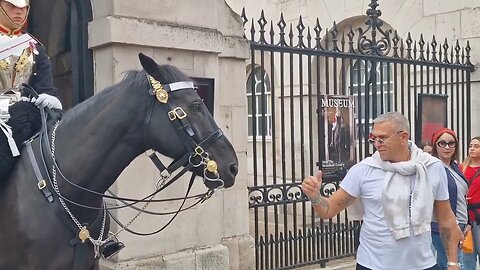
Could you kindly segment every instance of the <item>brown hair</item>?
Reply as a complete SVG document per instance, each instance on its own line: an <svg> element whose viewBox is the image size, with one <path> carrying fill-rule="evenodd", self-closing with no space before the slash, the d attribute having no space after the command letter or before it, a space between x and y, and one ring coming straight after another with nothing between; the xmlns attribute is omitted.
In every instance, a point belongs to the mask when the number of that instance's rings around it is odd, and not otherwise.
<svg viewBox="0 0 480 270"><path fill-rule="evenodd" d="M432 148L431 155L432 155L438 158L438 154L437 149L438 146L437 143L439 139L443 134L447 134L451 135L454 139L457 145L451 158L453 160L457 160L458 158L458 152L459 144L458 139L455 132L452 130L445 128L443 128L432 134Z"/></svg>
<svg viewBox="0 0 480 270"><path fill-rule="evenodd" d="M472 162L471 157L468 155L462 163L461 165L462 167L462 171L464 174L467 168ZM477 140L480 141L480 136L476 136L471 139L469 145L473 140Z"/></svg>

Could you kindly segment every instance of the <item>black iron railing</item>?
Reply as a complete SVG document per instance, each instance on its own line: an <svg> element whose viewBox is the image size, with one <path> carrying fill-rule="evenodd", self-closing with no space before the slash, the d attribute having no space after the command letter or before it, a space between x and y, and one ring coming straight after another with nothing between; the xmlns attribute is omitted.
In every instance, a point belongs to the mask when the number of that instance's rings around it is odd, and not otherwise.
<svg viewBox="0 0 480 270"><path fill-rule="evenodd" d="M395 31L387 27L380 18L381 14L376 0L371 0L364 27L339 29L336 23L324 32L317 18L312 29L306 26L301 16L296 26L285 21L282 13L278 23L268 22L262 12L258 21L248 20L244 10L242 17L250 39L251 55L248 72L256 75L250 78L246 86L249 100L249 192L252 221L252 233L256 237L256 269L284 269L317 263L323 265L329 260L354 254L359 231L359 223L349 220L346 211L331 220L319 220L297 186L308 175L313 175L320 167L325 172L326 178L322 192L327 196L336 190L346 170L355 163L372 154L373 149L367 142L373 119L385 112L394 110L403 113L411 122L411 136L414 141L421 142L425 127L422 114L432 113L432 108L422 102L431 97L445 101L443 109L433 110L433 115L444 115L446 126L456 131L460 141L459 154L462 159L467 153L467 146L471 133L470 77L474 67L470 61L470 47L468 40L462 48L459 41L454 41L452 47L446 37L441 44L434 35L428 43L421 34L418 42L413 40L409 32L404 39ZM356 106L345 113L350 118L343 124L345 131L340 147L333 131L336 121L321 104L326 95L353 100Z"/></svg>

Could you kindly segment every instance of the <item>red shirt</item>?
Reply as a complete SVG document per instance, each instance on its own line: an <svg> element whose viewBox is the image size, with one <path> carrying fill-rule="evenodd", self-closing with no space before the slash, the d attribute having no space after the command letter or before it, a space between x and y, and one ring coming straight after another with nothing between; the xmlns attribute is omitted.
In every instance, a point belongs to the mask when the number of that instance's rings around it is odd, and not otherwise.
<svg viewBox="0 0 480 270"><path fill-rule="evenodd" d="M474 179L472 179L474 175L480 168L480 166L474 166L476 167L468 166L464 174L466 178L469 183L469 189L467 195L467 203L470 204L480 204L480 175L476 177L476 181L471 181ZM473 210L469 210L469 216L470 220L475 221L475 216L474 218ZM476 210L480 212L480 209ZM461 170L463 171L462 167Z"/></svg>

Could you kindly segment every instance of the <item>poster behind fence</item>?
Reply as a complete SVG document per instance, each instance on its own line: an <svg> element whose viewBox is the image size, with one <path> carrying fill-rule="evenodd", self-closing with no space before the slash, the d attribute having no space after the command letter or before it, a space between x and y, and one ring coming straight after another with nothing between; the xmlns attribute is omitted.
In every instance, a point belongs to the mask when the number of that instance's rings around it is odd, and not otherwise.
<svg viewBox="0 0 480 270"><path fill-rule="evenodd" d="M355 147L356 143L354 138L355 126L355 101L354 96L323 95L321 99L321 112L324 128L324 146L320 148L325 150L322 161L322 169L325 174L336 174L343 173L356 163Z"/></svg>
<svg viewBox="0 0 480 270"><path fill-rule="evenodd" d="M431 94L420 93L418 96L418 106L416 126L416 145L423 147L424 145L431 144L431 138L434 132L442 128L447 127L447 102L448 96L444 95L436 94Z"/></svg>

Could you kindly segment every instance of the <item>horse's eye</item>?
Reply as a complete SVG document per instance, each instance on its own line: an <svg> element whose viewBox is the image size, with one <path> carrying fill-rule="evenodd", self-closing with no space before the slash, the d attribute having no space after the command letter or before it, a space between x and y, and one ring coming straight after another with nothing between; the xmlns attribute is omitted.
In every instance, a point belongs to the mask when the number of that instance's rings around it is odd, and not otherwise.
<svg viewBox="0 0 480 270"><path fill-rule="evenodd" d="M197 102L193 102L190 107L191 107L192 110L196 112L200 112L201 110L201 104L203 104L199 101L195 101Z"/></svg>

